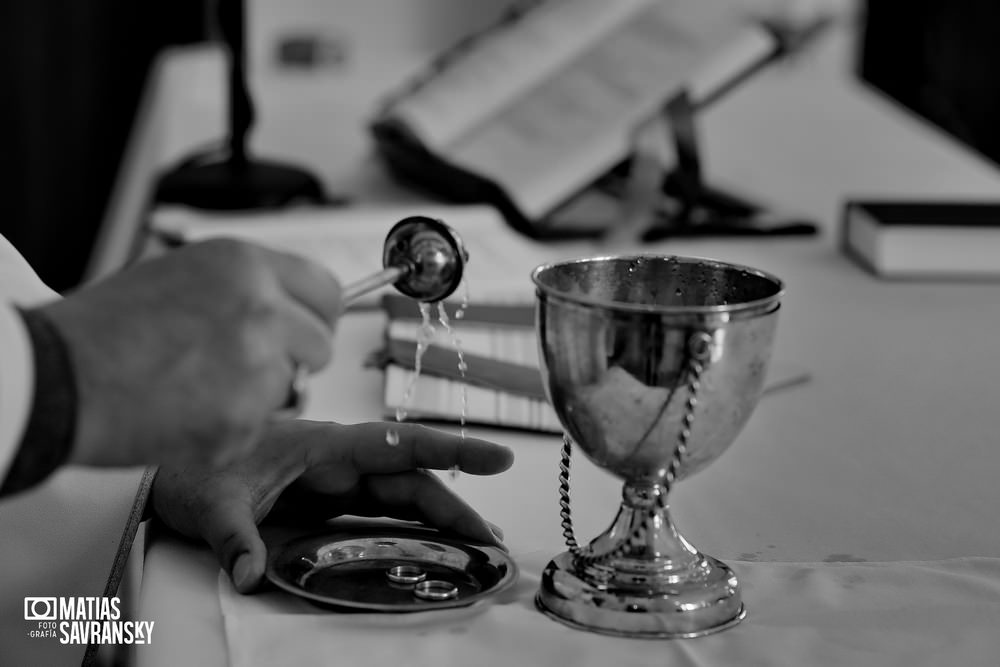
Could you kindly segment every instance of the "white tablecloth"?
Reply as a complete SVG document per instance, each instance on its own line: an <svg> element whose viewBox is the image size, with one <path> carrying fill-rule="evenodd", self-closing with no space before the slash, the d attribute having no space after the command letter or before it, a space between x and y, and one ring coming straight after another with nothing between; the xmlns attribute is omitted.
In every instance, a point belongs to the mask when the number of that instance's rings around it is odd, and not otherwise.
<svg viewBox="0 0 1000 667"><path fill-rule="evenodd" d="M572 665L576 667L618 665L746 666L751 665L877 665L887 667L996 666L1000 655L1000 558L961 558L937 561L810 563L730 561L743 585L748 617L735 628L702 638L679 640L624 639L574 630L546 618L532 604L542 569L551 555L538 552L516 556L522 571L518 583L484 607L412 614L343 614L325 611L285 593L274 591L247 598L238 594L222 572L217 580L231 667L260 667L283 664L394 665L416 664L450 666Z"/></svg>
<svg viewBox="0 0 1000 667"><path fill-rule="evenodd" d="M707 181L820 221L825 233L817 239L673 240L647 250L714 257L764 268L788 281L774 356L801 364L813 375L810 383L763 400L729 452L672 493L673 516L692 543L733 565L743 580L750 617L741 625L720 635L689 641L627 641L570 630L533 611L532 598L542 566L558 549L559 523L556 488L559 438L491 431L473 433L509 444L518 454L512 471L494 478L463 477L451 483L459 494L503 529L523 571L519 588L479 614L420 617L337 616L275 593L237 600L227 584L216 587L217 562L209 551L161 533L149 549L138 618L156 620L157 639L136 655L142 666L223 665L226 649L232 665L310 664L501 665L584 664L975 665L1000 665L999 561L966 557L1000 555L997 526L1000 414L997 408L1000 375L995 332L1000 329L1000 291L995 284L895 283L875 280L839 253L837 223L843 202L850 197L988 198L1000 191L1000 171L920 120L898 109L848 74L850 41L830 39L785 66L772 68L707 110L700 122ZM308 77L277 82L262 99L309 100L300 112L261 114L261 150L315 166L333 191L350 191L374 171L360 161L361 136L325 130L345 126L333 100L358 101L351 87ZM337 353L330 369L312 379L313 417L349 421L377 418L381 410L381 376L360 370L360 361L382 334L382 322L373 314L351 314L338 327ZM176 157L219 132L221 57L212 70L184 68L165 97L192 108L172 119L172 128L184 128L185 143L169 142ZM620 485L578 456L573 464L573 506L578 535L588 539L607 526L620 496ZM217 104L190 102L190 91L217 91ZM214 120L201 134L188 132L198 118ZM863 559L895 562L830 564ZM375 188L359 199L381 200ZM352 140L358 151L332 142Z"/></svg>

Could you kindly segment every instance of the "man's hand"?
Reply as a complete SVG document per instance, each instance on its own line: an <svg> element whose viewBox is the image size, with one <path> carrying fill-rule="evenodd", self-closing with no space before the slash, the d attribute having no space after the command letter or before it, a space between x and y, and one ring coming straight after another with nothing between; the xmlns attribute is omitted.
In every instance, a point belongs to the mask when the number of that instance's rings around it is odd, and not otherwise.
<svg viewBox="0 0 1000 667"><path fill-rule="evenodd" d="M200 466L160 468L154 483L151 502L156 513L171 528L185 535L206 540L240 592L249 593L258 586L266 567L266 549L256 526L271 512L293 519L319 521L345 514L418 520L435 527L457 532L481 541L497 543L501 535L427 469L459 469L470 474L497 474L511 467L514 455L506 447L473 438L465 438L410 424L369 423L351 426L298 420L273 424L252 456L223 471ZM386 444L386 430L395 429L399 435L399 445Z"/></svg>
<svg viewBox="0 0 1000 667"><path fill-rule="evenodd" d="M277 410L287 402L295 365L318 371L330 360L332 328L341 311L340 284L327 270L304 259L237 241L219 240L192 245L142 263L39 309L54 325L66 343L76 379L78 402L71 462L110 466L192 462L223 465L247 454Z"/></svg>

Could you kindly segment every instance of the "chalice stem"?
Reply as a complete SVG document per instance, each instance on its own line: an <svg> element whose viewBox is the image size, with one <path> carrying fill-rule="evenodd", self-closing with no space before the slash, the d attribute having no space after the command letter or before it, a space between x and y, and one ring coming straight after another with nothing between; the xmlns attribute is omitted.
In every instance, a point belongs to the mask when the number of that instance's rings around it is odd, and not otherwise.
<svg viewBox="0 0 1000 667"><path fill-rule="evenodd" d="M668 490L664 485L656 483L626 483L623 488L623 498L617 515L609 528L589 544L587 550L582 550L577 562L582 575L597 574L602 566L611 566L616 573L624 575L635 583L648 584L647 578L657 580L696 568L703 556L678 531L670 515L666 497Z"/></svg>

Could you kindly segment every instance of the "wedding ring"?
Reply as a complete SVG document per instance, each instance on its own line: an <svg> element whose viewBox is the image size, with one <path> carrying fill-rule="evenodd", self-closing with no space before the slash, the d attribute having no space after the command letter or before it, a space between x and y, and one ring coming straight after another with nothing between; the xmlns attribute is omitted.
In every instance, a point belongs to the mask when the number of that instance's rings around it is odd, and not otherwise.
<svg viewBox="0 0 1000 667"><path fill-rule="evenodd" d="M275 416L279 418L293 418L299 416L302 412L304 408L308 392L308 381L309 371L304 365L294 362L292 378L285 404L276 412Z"/></svg>
<svg viewBox="0 0 1000 667"><path fill-rule="evenodd" d="M426 579L426 572L416 566L410 565L398 565L391 568L387 571L387 576L390 581L399 584L416 584Z"/></svg>
<svg viewBox="0 0 1000 667"><path fill-rule="evenodd" d="M442 601L452 599L458 597L458 587L453 583L441 580L426 580L418 583L414 586L414 595L420 599L432 601Z"/></svg>

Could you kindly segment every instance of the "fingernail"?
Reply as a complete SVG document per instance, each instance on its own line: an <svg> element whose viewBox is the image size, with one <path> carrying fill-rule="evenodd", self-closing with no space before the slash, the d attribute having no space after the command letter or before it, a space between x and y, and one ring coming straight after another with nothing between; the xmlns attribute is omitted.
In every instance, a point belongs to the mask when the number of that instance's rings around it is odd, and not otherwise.
<svg viewBox="0 0 1000 667"><path fill-rule="evenodd" d="M235 562L232 572L232 576L234 584L238 590L243 591L247 588L250 582L251 570L251 557L249 553L243 553Z"/></svg>
<svg viewBox="0 0 1000 667"><path fill-rule="evenodd" d="M493 534L497 539L497 540L502 541L504 537L504 533L502 529L498 526L492 523L487 521L488 526Z"/></svg>

